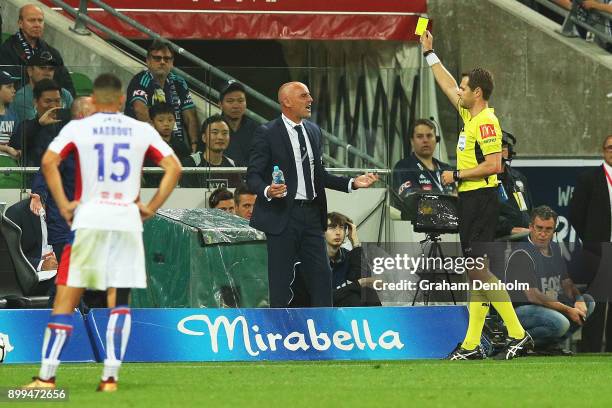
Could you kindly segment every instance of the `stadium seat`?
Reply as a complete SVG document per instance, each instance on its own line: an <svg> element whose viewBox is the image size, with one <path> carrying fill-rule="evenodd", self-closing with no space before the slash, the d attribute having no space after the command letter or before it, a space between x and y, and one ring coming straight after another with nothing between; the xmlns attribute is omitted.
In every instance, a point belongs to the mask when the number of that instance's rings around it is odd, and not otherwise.
<svg viewBox="0 0 612 408"><path fill-rule="evenodd" d="M48 301L47 291L53 283L52 276L40 276L32 265L28 261L21 248L21 228L3 214L0 214L0 299L5 300L2 304L7 308L45 308Z"/></svg>
<svg viewBox="0 0 612 408"><path fill-rule="evenodd" d="M93 88L93 83L91 79L86 75L82 73L76 72L71 72L70 74L74 85L77 97L82 96L88 96L92 94Z"/></svg>

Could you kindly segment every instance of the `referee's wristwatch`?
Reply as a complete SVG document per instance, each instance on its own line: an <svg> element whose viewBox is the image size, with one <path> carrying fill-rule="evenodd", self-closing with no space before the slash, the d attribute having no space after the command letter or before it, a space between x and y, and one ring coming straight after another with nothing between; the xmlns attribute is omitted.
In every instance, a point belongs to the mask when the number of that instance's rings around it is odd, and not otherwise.
<svg viewBox="0 0 612 408"><path fill-rule="evenodd" d="M459 180L460 182L460 176L459 172L461 171L458 170L454 170L453 173L453 177L454 181L458 182Z"/></svg>

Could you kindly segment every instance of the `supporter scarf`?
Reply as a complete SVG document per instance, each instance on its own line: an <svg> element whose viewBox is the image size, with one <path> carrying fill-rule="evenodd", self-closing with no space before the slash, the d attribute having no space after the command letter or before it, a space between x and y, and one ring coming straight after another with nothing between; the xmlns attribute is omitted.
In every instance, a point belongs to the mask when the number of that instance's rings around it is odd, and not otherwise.
<svg viewBox="0 0 612 408"><path fill-rule="evenodd" d="M29 60L35 53L35 51L30 45L25 38L25 37L19 29L18 32L16 33L18 41L19 41L23 50L25 54L26 60Z"/></svg>
<svg viewBox="0 0 612 408"><path fill-rule="evenodd" d="M186 136L186 131L182 125L182 117L180 103L180 98L176 89L175 82L168 77L167 80L170 84L170 98L166 98L168 102L172 105L175 111L175 118L177 129L180 129L178 137L184 140Z"/></svg>

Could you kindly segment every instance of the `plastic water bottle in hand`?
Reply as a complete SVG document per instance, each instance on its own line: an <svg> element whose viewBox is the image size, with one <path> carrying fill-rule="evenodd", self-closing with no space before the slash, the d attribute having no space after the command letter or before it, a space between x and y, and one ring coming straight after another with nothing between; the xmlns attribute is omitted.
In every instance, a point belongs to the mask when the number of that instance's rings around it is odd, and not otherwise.
<svg viewBox="0 0 612 408"><path fill-rule="evenodd" d="M280 170L278 166L274 166L274 168L272 174L272 180L274 184L285 184L285 182L284 175L282 170Z"/></svg>

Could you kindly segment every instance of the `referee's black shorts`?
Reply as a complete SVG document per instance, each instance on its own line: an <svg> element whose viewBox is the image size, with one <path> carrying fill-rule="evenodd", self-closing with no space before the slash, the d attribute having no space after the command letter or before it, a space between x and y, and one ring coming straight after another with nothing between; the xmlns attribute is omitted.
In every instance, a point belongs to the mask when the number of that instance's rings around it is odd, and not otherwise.
<svg viewBox="0 0 612 408"><path fill-rule="evenodd" d="M498 196L498 189L493 187L488 187L459 193L458 202L459 232L463 253L465 257L475 257L484 256L487 252L487 247L494 241L498 217L500 209L500 204Z"/></svg>

